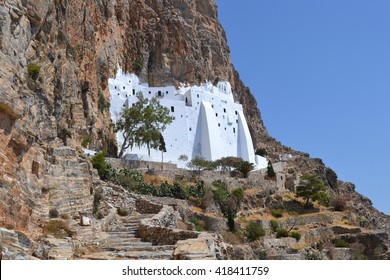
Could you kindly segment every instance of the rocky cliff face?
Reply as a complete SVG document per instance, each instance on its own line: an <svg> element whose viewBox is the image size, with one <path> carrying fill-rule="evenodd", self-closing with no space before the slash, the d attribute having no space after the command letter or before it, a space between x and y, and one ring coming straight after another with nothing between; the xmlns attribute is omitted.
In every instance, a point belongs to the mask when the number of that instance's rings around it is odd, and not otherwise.
<svg viewBox="0 0 390 280"><path fill-rule="evenodd" d="M154 86L184 83L194 84L207 80L230 80L236 99L243 105L255 146L265 146L273 158L283 153L291 153L298 156L297 160L290 163L289 179L292 183L298 174L307 170L314 170L326 179L335 192L344 192L343 186L321 162L311 160L304 154L293 151L277 142L269 136L264 126L255 100L232 65L224 31L218 20L217 7L213 0L109 0L1 0L0 5L0 211L0 225L39 233L41 222L48 220L50 208L56 208L63 215L91 212L93 190L99 182L88 161L79 157L77 151L85 135L92 135L91 147L115 153L115 142L109 114L107 80L114 75L118 64L126 71L137 73L142 80ZM361 212L370 204L362 201Z"/></svg>
<svg viewBox="0 0 390 280"><path fill-rule="evenodd" d="M5 0L0 3L0 177L2 201L2 223L24 228L29 224L32 213L37 213L37 204L42 205L42 196L55 196L52 184L61 188L65 183L43 180L54 174L53 168L70 168L66 160L60 164L52 162L53 150L63 146L79 147L85 135L92 135L91 147L115 153L115 142L108 110L108 98L107 79L114 75L118 64L127 71L135 71L143 80L155 85L187 83L192 84L206 81L228 80L232 83L236 99L243 103L254 140L267 134L254 98L240 80L230 61L229 49L223 29L218 20L215 1L165 0L112 1L44 0L33 1L19 0ZM74 213L69 206L61 206L64 214ZM84 167L89 177L93 178L93 173ZM72 161L79 161L74 153ZM41 213L37 216L48 217Z"/></svg>

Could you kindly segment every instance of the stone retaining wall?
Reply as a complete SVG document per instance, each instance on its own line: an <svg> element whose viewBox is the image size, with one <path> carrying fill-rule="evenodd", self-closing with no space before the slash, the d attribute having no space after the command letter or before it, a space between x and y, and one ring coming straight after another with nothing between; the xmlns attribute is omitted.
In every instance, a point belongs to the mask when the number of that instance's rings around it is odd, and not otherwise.
<svg viewBox="0 0 390 280"><path fill-rule="evenodd" d="M163 206L160 212L152 217L141 220L139 228L139 234L142 240L146 242L151 242L156 245L174 245L179 240L183 240L193 238L197 238L200 233L189 231L181 230L173 228L176 224L179 217L179 214L170 206Z"/></svg>
<svg viewBox="0 0 390 280"><path fill-rule="evenodd" d="M147 200L143 199L139 197L140 198L137 198L135 203L137 212L141 213L142 214L155 214L159 213L162 209L164 207L160 204L157 204Z"/></svg>

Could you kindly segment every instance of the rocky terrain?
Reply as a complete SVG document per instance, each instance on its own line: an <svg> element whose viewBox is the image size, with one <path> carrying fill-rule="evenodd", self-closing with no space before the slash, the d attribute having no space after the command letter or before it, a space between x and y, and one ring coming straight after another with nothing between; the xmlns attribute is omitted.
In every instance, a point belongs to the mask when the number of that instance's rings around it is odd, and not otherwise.
<svg viewBox="0 0 390 280"><path fill-rule="evenodd" d="M388 258L390 218L375 210L368 199L355 192L353 184L338 181L336 173L324 165L320 159L312 159L307 154L294 151L273 139L264 127L255 99L242 82L232 64L224 31L218 20L217 5L211 0L139 0L135 1L113 0L86 1L76 0L1 0L0 5L0 216L2 259L60 259L167 258L181 259L212 258L297 258L316 257L341 259L356 257L357 251L370 258ZM90 147L99 150L106 149L110 155L115 154L116 145L108 110L109 105L107 79L113 76L119 63L125 70L135 72L152 86L183 83L194 84L206 81L230 80L237 101L242 102L255 146L265 148L273 162L281 161L286 153L294 156L284 162L278 172L284 179L273 184L264 179L264 174L253 174L251 178L228 184L230 188L241 187L246 191L237 224L255 220L261 222L267 233L263 240L250 243L225 233L227 224L216 208L209 214L194 208L190 214L187 210L194 206L190 201L174 200L158 200L129 193L120 187L100 180L88 159L82 155L80 148L84 135L91 135ZM287 211L278 223L286 227L294 223L303 235L299 242L292 238L277 238L270 228L270 210L273 204L282 204L287 210L301 173L314 173L321 177L331 195L344 198L348 203L346 212L341 214L329 208L320 208L320 213L304 213L297 216ZM208 224L220 225L216 229L206 225L206 232L198 233L187 218L195 213ZM329 243L341 237L357 248L334 248ZM102 193L102 217L93 216L97 193ZM129 213L123 217L117 214L117 207L125 207ZM174 238L171 240L156 240L155 235ZM175 179L175 174L161 174L168 178Z"/></svg>

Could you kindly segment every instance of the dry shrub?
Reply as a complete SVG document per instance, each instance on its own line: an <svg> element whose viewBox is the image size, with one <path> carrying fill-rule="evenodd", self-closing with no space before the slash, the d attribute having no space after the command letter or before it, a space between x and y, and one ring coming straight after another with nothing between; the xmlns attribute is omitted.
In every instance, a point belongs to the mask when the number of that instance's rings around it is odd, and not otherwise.
<svg viewBox="0 0 390 280"><path fill-rule="evenodd" d="M236 234L232 232L228 231L223 231L222 234L222 236L226 243L229 243L233 245L239 245L244 244L244 241Z"/></svg>
<svg viewBox="0 0 390 280"><path fill-rule="evenodd" d="M208 208L213 207L214 203L214 195L211 191L207 191L209 192L206 192L202 200L202 205L201 205L204 210Z"/></svg>
<svg viewBox="0 0 390 280"><path fill-rule="evenodd" d="M159 187L162 183L166 182L171 185L173 184L173 180L169 178L163 176L157 175L153 175L145 173L144 176L144 182L147 184L154 185L152 186Z"/></svg>
<svg viewBox="0 0 390 280"><path fill-rule="evenodd" d="M345 200L341 198L336 198L331 201L331 205L333 206L335 211L337 211L341 212L345 211L347 207L346 200Z"/></svg>
<svg viewBox="0 0 390 280"><path fill-rule="evenodd" d="M57 238L71 237L73 234L69 227L69 224L63 221L59 220L52 220L44 227L43 232L45 234L50 234Z"/></svg>

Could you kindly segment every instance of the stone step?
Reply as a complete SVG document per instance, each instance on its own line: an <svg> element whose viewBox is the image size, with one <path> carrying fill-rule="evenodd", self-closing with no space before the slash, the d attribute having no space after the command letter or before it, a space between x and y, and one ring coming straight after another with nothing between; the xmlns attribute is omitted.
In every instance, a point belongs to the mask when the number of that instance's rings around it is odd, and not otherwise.
<svg viewBox="0 0 390 280"><path fill-rule="evenodd" d="M109 243L111 247L112 246L131 246L135 243L137 242L141 242L141 239L139 238L127 238L125 239L110 239Z"/></svg>
<svg viewBox="0 0 390 280"><path fill-rule="evenodd" d="M115 228L107 229L104 231L110 234L113 233L115 234L118 233L129 234L133 234L137 232L138 232L138 227L136 228L134 228L126 230Z"/></svg>
<svg viewBox="0 0 390 280"><path fill-rule="evenodd" d="M108 232L106 233L110 233L109 234L112 239L119 238L132 238L137 236L133 233L127 232Z"/></svg>
<svg viewBox="0 0 390 280"><path fill-rule="evenodd" d="M128 245L124 246L109 246L105 247L106 251L117 252L136 252L141 251L154 252L158 252L173 251L174 249L174 245L169 245L157 246L147 245L131 246Z"/></svg>
<svg viewBox="0 0 390 280"><path fill-rule="evenodd" d="M145 242L137 241L135 242L127 242L127 244L122 246L118 245L119 246L113 246L103 247L104 250L113 251L117 250L118 249L124 250L125 249L137 247L137 248L142 247L154 246L153 245L151 242Z"/></svg>
<svg viewBox="0 0 390 280"><path fill-rule="evenodd" d="M142 259L149 259L166 260L170 260L172 259L173 251L159 252L152 252L148 251L142 252L144 251L140 251L138 252L118 252L120 253L112 252L108 252L96 253L88 255L86 255L82 257L83 259L92 260L120 260L135 259L133 260Z"/></svg>

